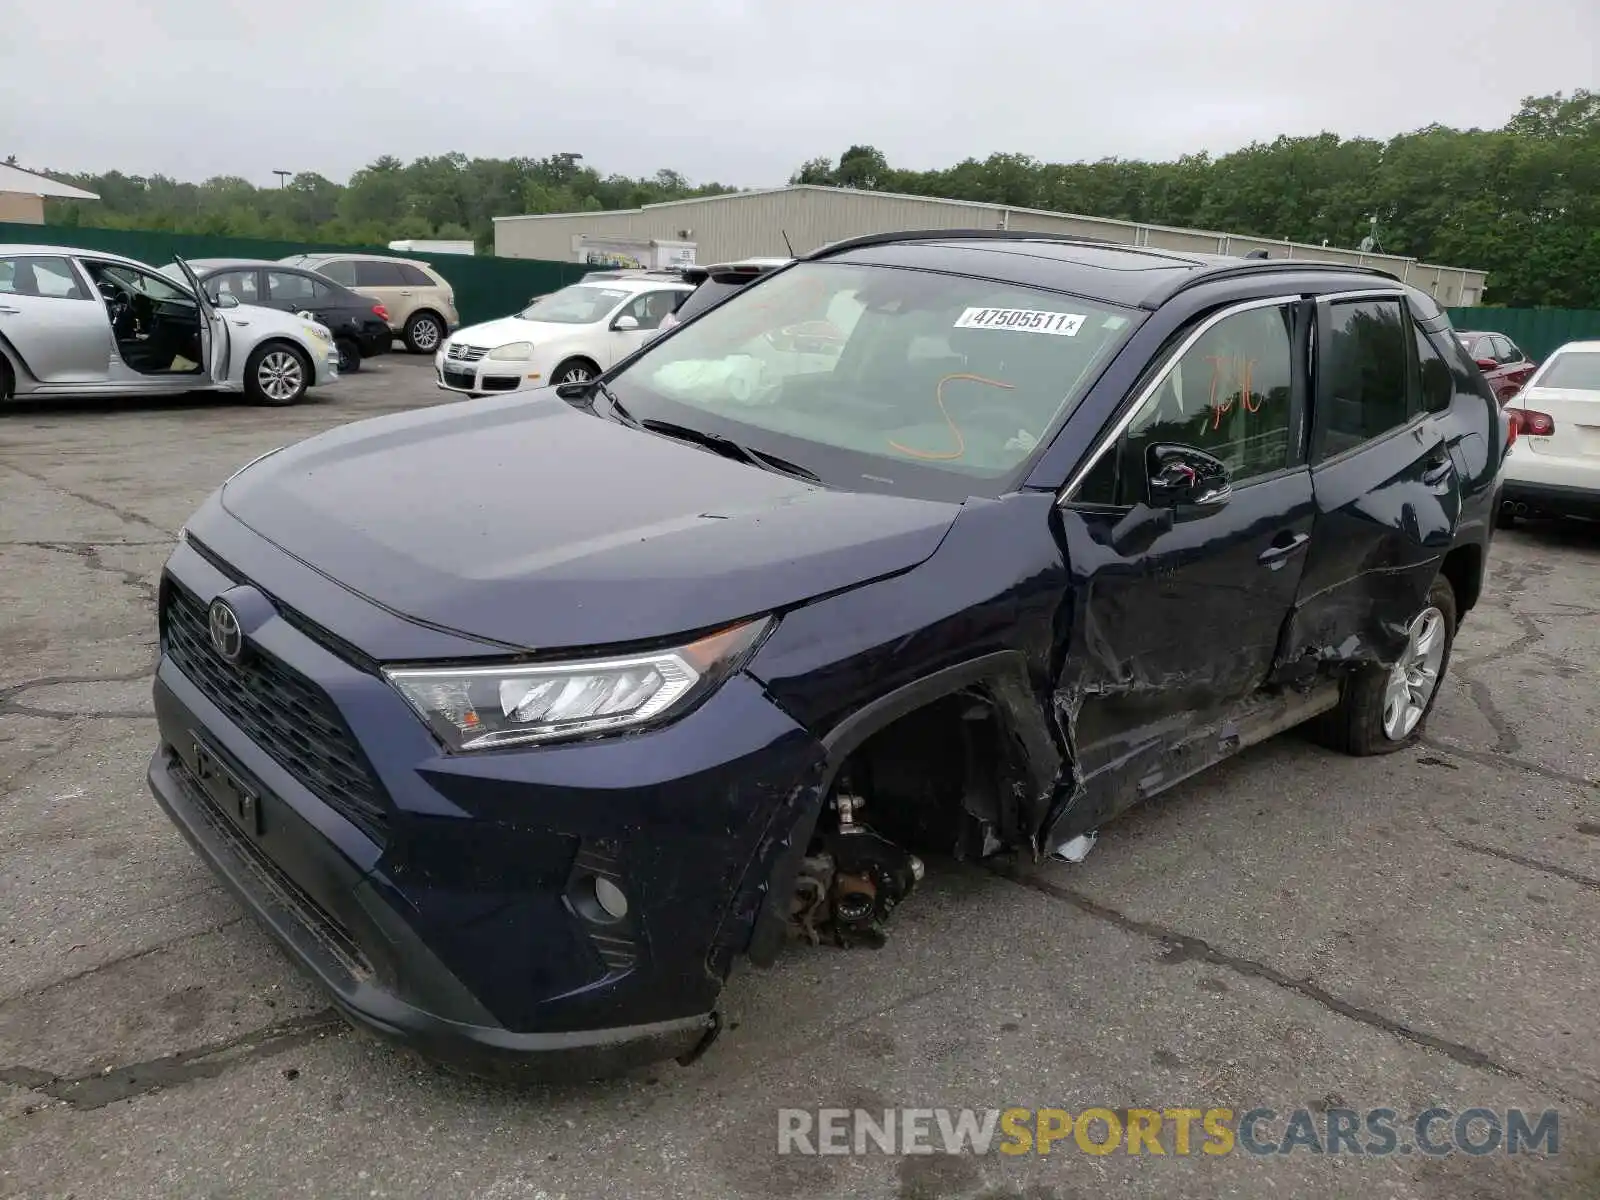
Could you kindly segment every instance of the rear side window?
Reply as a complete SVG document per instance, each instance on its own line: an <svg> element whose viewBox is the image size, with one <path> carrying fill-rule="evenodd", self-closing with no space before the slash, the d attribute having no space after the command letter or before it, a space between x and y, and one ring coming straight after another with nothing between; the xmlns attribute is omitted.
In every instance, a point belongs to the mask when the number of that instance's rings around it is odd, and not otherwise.
<svg viewBox="0 0 1600 1200"><path fill-rule="evenodd" d="M268 297L275 302L308 303L328 298L329 290L308 276L295 272L278 272L268 271L267 276Z"/></svg>
<svg viewBox="0 0 1600 1200"><path fill-rule="evenodd" d="M391 287L406 286L400 271L400 264L385 261L367 260L355 260L355 282L357 286L376 287Z"/></svg>
<svg viewBox="0 0 1600 1200"><path fill-rule="evenodd" d="M1600 351L1586 351L1562 350L1551 358L1534 382L1537 386L1555 388L1600 391Z"/></svg>
<svg viewBox="0 0 1600 1200"><path fill-rule="evenodd" d="M320 273L337 282L346 286L353 286L356 282L356 267L354 262L350 260L335 260L325 264L318 269Z"/></svg>
<svg viewBox="0 0 1600 1200"><path fill-rule="evenodd" d="M1405 424L1413 416L1410 360L1412 336L1406 314L1399 300L1337 302L1328 306L1315 405L1316 456L1319 460L1338 455Z"/></svg>
<svg viewBox="0 0 1600 1200"><path fill-rule="evenodd" d="M0 294L27 295L53 298L85 300L89 298L67 259L53 256L0 258Z"/></svg>
<svg viewBox="0 0 1600 1200"><path fill-rule="evenodd" d="M436 281L420 268L412 264L406 263L396 264L403 284L410 286L427 287L437 286Z"/></svg>
<svg viewBox="0 0 1600 1200"><path fill-rule="evenodd" d="M240 304L254 304L259 301L257 272L253 269L219 273L206 280L204 286L207 293L214 301L225 295L233 295Z"/></svg>

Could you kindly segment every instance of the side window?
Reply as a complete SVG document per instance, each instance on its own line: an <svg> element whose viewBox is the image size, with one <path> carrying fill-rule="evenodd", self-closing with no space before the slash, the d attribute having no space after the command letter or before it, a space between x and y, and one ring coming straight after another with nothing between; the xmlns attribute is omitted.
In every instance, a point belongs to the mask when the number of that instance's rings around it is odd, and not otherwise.
<svg viewBox="0 0 1600 1200"><path fill-rule="evenodd" d="M220 273L205 280L203 285L208 295L215 301L222 295L232 295L242 304L254 304L259 301L257 272L253 270L243 270Z"/></svg>
<svg viewBox="0 0 1600 1200"><path fill-rule="evenodd" d="M407 286L424 287L432 287L437 286L435 282L428 274L418 267L409 263L401 263L397 265L402 283Z"/></svg>
<svg viewBox="0 0 1600 1200"><path fill-rule="evenodd" d="M397 264L379 260L358 260L354 264L356 285L370 287L392 287L405 286Z"/></svg>
<svg viewBox="0 0 1600 1200"><path fill-rule="evenodd" d="M1502 337L1499 340L1503 342L1506 350L1506 357L1504 361L1511 363L1518 363L1524 361L1525 356L1515 343L1506 338Z"/></svg>
<svg viewBox="0 0 1600 1200"><path fill-rule="evenodd" d="M1408 323L1399 300L1369 300L1329 304L1326 331L1314 408L1318 460L1337 455L1405 424L1412 415Z"/></svg>
<svg viewBox="0 0 1600 1200"><path fill-rule="evenodd" d="M355 263L350 260L337 260L326 263L318 269L320 273L337 282L346 286L353 286L356 282L356 276Z"/></svg>
<svg viewBox="0 0 1600 1200"><path fill-rule="evenodd" d="M1173 443L1196 447L1222 460L1235 487L1294 464L1293 391L1296 358L1293 339L1294 311L1293 305L1247 310L1225 318L1205 332L1182 356L1166 368L1159 383L1110 452L1101 458L1075 497L1086 502L1131 505L1146 499L1148 477L1147 450L1158 443Z"/></svg>
<svg viewBox="0 0 1600 1200"><path fill-rule="evenodd" d="M293 272L283 272L267 271L267 288L269 299L279 303L312 303L315 298L313 282L309 277Z"/></svg>
<svg viewBox="0 0 1600 1200"><path fill-rule="evenodd" d="M640 329L657 329L662 319L667 313L675 311L680 299L679 294L672 291L660 290L645 293L639 296L624 309L622 315L631 315L638 321Z"/></svg>
<svg viewBox="0 0 1600 1200"><path fill-rule="evenodd" d="M0 258L0 294L26 295L60 299L86 300L90 298L67 258L52 256L24 256L12 258Z"/></svg>

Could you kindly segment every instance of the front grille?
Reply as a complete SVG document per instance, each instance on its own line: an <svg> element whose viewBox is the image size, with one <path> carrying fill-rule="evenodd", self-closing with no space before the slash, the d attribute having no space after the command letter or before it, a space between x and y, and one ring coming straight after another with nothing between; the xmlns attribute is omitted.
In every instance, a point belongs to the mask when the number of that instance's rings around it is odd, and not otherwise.
<svg viewBox="0 0 1600 1200"><path fill-rule="evenodd" d="M449 386L470 389L474 387L476 382L474 374L470 372L459 372L447 369L443 373L443 380Z"/></svg>
<svg viewBox="0 0 1600 1200"><path fill-rule="evenodd" d="M474 347L453 343L447 353L447 359L466 362L476 362L482 359L488 351L486 347Z"/></svg>
<svg viewBox="0 0 1600 1200"><path fill-rule="evenodd" d="M206 605L169 577L166 582L163 626L167 653L180 671L252 741L313 794L380 843L387 828L387 810L381 785L347 725L325 693L302 674L256 649L237 667L223 659L210 644Z"/></svg>

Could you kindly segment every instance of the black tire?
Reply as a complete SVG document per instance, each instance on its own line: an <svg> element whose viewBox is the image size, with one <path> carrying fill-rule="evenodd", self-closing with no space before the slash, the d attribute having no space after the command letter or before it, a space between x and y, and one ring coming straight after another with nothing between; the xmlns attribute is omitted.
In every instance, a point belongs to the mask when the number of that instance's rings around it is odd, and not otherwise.
<svg viewBox="0 0 1600 1200"><path fill-rule="evenodd" d="M581 356L571 358L560 363L551 374L549 382L552 386L567 383L587 382L600 374L600 369L596 363L589 359Z"/></svg>
<svg viewBox="0 0 1600 1200"><path fill-rule="evenodd" d="M313 377L312 365L304 352L289 343L276 341L258 346L250 355L245 367L244 388L246 397L253 404L276 407L291 406L303 399ZM290 357L298 368L297 378L284 356ZM281 383L272 383L275 376Z"/></svg>
<svg viewBox="0 0 1600 1200"><path fill-rule="evenodd" d="M345 338L338 338L335 344L339 354L338 370L342 374L353 374L361 371L362 361L362 355L359 346L353 339Z"/></svg>
<svg viewBox="0 0 1600 1200"><path fill-rule="evenodd" d="M1447 673L1457 625L1457 608L1454 590L1444 576L1436 577L1428 595L1427 606L1413 621L1414 626L1431 610L1437 610L1442 618L1443 647L1431 690L1413 726L1397 738L1386 732L1385 721L1393 672L1388 668L1374 665L1355 670L1344 679L1340 704L1314 721L1310 730L1317 741L1329 748L1358 757L1392 753L1415 743L1422 735Z"/></svg>
<svg viewBox="0 0 1600 1200"><path fill-rule="evenodd" d="M10 365L4 355L0 353L0 403L11 400L15 393L15 379Z"/></svg>
<svg viewBox="0 0 1600 1200"><path fill-rule="evenodd" d="M408 351L413 354L433 354L446 337L446 324L442 317L429 310L419 310L411 315L406 322L402 337Z"/></svg>

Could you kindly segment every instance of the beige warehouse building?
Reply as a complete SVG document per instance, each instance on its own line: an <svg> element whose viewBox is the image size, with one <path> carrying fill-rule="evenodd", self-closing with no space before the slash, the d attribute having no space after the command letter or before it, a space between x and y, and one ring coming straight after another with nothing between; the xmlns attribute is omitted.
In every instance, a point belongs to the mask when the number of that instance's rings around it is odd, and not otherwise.
<svg viewBox="0 0 1600 1200"><path fill-rule="evenodd" d="M695 260L704 264L752 256L785 256L786 240L800 254L834 241L864 234L926 228L999 228L1086 237L1157 249L1241 255L1260 250L1275 258L1289 257L1371 266L1388 272L1429 293L1445 306L1471 306L1481 303L1487 273L1468 267L1438 266L1399 256L1273 240L1215 231L1186 229L992 204L809 185L793 185L602 212L507 216L494 218L496 256L579 262L579 238L644 238L695 243Z"/></svg>

